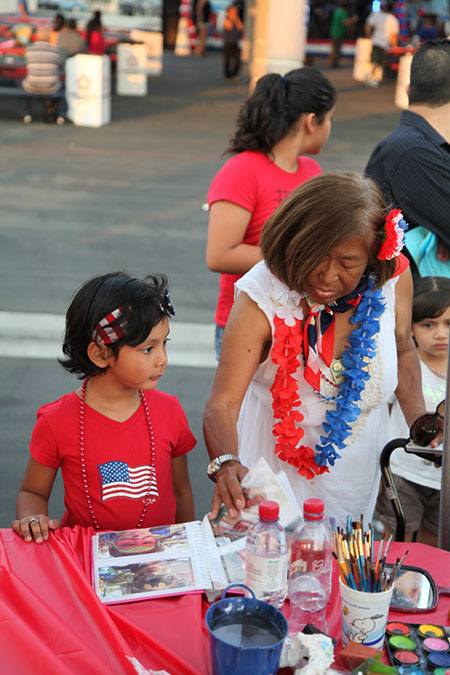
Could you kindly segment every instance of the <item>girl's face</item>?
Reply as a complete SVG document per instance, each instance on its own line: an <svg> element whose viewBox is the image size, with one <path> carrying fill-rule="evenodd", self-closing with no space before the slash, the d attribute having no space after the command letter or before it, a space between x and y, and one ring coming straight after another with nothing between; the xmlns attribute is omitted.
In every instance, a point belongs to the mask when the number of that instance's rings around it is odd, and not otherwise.
<svg viewBox="0 0 450 675"><path fill-rule="evenodd" d="M120 350L116 358L111 358L107 374L121 386L128 389L143 390L150 390L156 387L165 370L167 363L166 343L168 338L169 330L168 318L164 316L159 323L154 327L145 341L136 347L124 345Z"/></svg>
<svg viewBox="0 0 450 675"><path fill-rule="evenodd" d="M326 305L352 292L358 284L364 272L369 260L369 252L365 239L359 235L344 240L340 245L333 249L330 253L303 282L303 289L311 299L318 303Z"/></svg>
<svg viewBox="0 0 450 675"><path fill-rule="evenodd" d="M436 318L426 318L412 325L412 334L417 344L419 353L435 357L441 357L447 354L449 338L450 318L450 306L442 315Z"/></svg>
<svg viewBox="0 0 450 675"><path fill-rule="evenodd" d="M322 122L320 123L316 122L313 133L309 137L307 146L304 151L310 154L319 154L324 146L327 142L330 135L333 116L335 111L335 106L331 110L326 113Z"/></svg>

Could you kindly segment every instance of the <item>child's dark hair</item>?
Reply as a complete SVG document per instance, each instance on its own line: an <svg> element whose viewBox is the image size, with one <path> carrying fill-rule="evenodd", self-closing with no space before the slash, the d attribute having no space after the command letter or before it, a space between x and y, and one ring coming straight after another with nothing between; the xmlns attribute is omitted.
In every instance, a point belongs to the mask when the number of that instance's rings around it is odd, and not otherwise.
<svg viewBox="0 0 450 675"><path fill-rule="evenodd" d="M98 368L90 359L87 352L88 347L92 340L101 344L96 328L98 323L118 308L122 308L121 312L115 320L108 324L113 328L126 327L125 334L117 340L106 345L116 357L123 345L137 346L146 340L150 332L164 317L174 313L167 290L167 279L164 275L148 276L142 279L132 277L124 271L118 271L93 278L85 283L75 294L66 313L66 327L62 351L67 358L58 360L65 369L83 379L88 376L95 376L104 373L106 369Z"/></svg>
<svg viewBox="0 0 450 675"><path fill-rule="evenodd" d="M275 73L267 74L259 79L253 92L240 109L237 120L235 133L226 152L260 151L268 155L274 146L287 135L302 114L314 112L320 124L325 116L336 104L336 92L334 87L317 67L304 67L290 71L284 76Z"/></svg>
<svg viewBox="0 0 450 675"><path fill-rule="evenodd" d="M443 277L432 277L428 277L418 278L414 283L414 293L412 313L412 323L417 323L425 319L439 318L450 306L450 279Z"/></svg>

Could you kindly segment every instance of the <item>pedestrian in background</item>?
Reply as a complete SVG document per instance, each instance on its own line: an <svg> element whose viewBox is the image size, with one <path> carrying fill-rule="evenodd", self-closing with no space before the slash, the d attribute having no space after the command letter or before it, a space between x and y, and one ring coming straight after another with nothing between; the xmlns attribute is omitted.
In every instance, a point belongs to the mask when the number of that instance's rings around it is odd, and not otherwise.
<svg viewBox="0 0 450 675"><path fill-rule="evenodd" d="M97 10L94 12L93 16L88 23L85 30L82 35L86 42L87 51L89 54L102 55L105 53L105 39L103 33L103 27L101 19L101 12Z"/></svg>
<svg viewBox="0 0 450 675"><path fill-rule="evenodd" d="M59 48L65 53L66 57L70 57L85 50L86 45L84 40L79 31L78 33L76 20L71 18L66 21L64 27L59 33L56 45Z"/></svg>
<svg viewBox="0 0 450 675"><path fill-rule="evenodd" d="M377 68L381 67L384 71L388 50L397 45L399 30L399 21L392 13L392 6L385 0L381 0L379 12L372 11L367 20L365 26L365 33L367 38L371 38L372 42L372 51L371 58L372 68L371 72L366 75L366 84L373 87L379 86L379 82L375 76Z"/></svg>
<svg viewBox="0 0 450 675"><path fill-rule="evenodd" d="M349 16L348 5L347 0L339 0L338 3L333 12L331 21L330 30L331 48L329 60L329 67L335 68L339 67L340 63L339 61L341 53L342 43L347 33L352 32L354 24L358 21L358 17L355 15Z"/></svg>
<svg viewBox="0 0 450 675"><path fill-rule="evenodd" d="M49 43L53 46L56 46L57 41L60 33L63 28L65 22L65 18L63 14L57 13L54 17L53 26L48 39Z"/></svg>
<svg viewBox="0 0 450 675"><path fill-rule="evenodd" d="M224 49L223 47L224 67L224 75L226 79L232 79L238 76L240 68L240 52L239 41L243 31L243 25L239 17L237 6L233 5L227 8L223 27Z"/></svg>
<svg viewBox="0 0 450 675"><path fill-rule="evenodd" d="M206 42L210 23L211 11L211 3L207 0L199 0L196 9L196 19L198 36L194 54L203 55L206 53Z"/></svg>
<svg viewBox="0 0 450 675"><path fill-rule="evenodd" d="M46 122L64 123L66 109L64 96L57 99L55 95L62 89L62 72L65 59L63 51L49 43L49 33L47 29L39 27L36 32L36 40L25 49L26 69L26 76L22 85L26 92L45 96L46 116ZM31 123L33 114L32 105L32 99L26 97L24 101L24 112L23 119L25 123Z"/></svg>

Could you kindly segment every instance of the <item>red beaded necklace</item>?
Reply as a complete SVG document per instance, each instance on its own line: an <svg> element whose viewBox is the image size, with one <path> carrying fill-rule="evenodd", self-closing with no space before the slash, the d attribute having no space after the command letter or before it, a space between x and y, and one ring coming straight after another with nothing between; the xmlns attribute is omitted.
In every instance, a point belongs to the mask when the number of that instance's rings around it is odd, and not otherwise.
<svg viewBox="0 0 450 675"><path fill-rule="evenodd" d="M150 445L150 472L147 492L143 500L143 510L137 525L137 528L141 527L146 515L150 503L154 503L158 495L154 498L150 499L150 492L157 492L155 470L155 441L147 402L143 391L139 390L141 401L144 411L149 435ZM100 526L96 518L89 489L87 478L85 451L85 396L87 384L90 378L88 377L83 382L81 387L80 408L80 458L82 477L84 490L91 518L95 529L99 530Z"/></svg>

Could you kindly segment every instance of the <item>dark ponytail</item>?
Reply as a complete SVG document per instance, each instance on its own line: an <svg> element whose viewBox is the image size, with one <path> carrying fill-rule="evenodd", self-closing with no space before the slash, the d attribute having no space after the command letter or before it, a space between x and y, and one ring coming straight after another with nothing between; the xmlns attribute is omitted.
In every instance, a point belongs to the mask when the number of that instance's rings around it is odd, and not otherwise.
<svg viewBox="0 0 450 675"><path fill-rule="evenodd" d="M241 152L245 150L256 150L269 154L275 144L286 136L302 114L314 112L319 122L323 121L325 114L334 107L336 100L336 92L333 86L318 68L306 67L293 70L283 76L274 73L266 75L259 79L253 92L240 109L237 120L235 133L231 139L227 152Z"/></svg>

